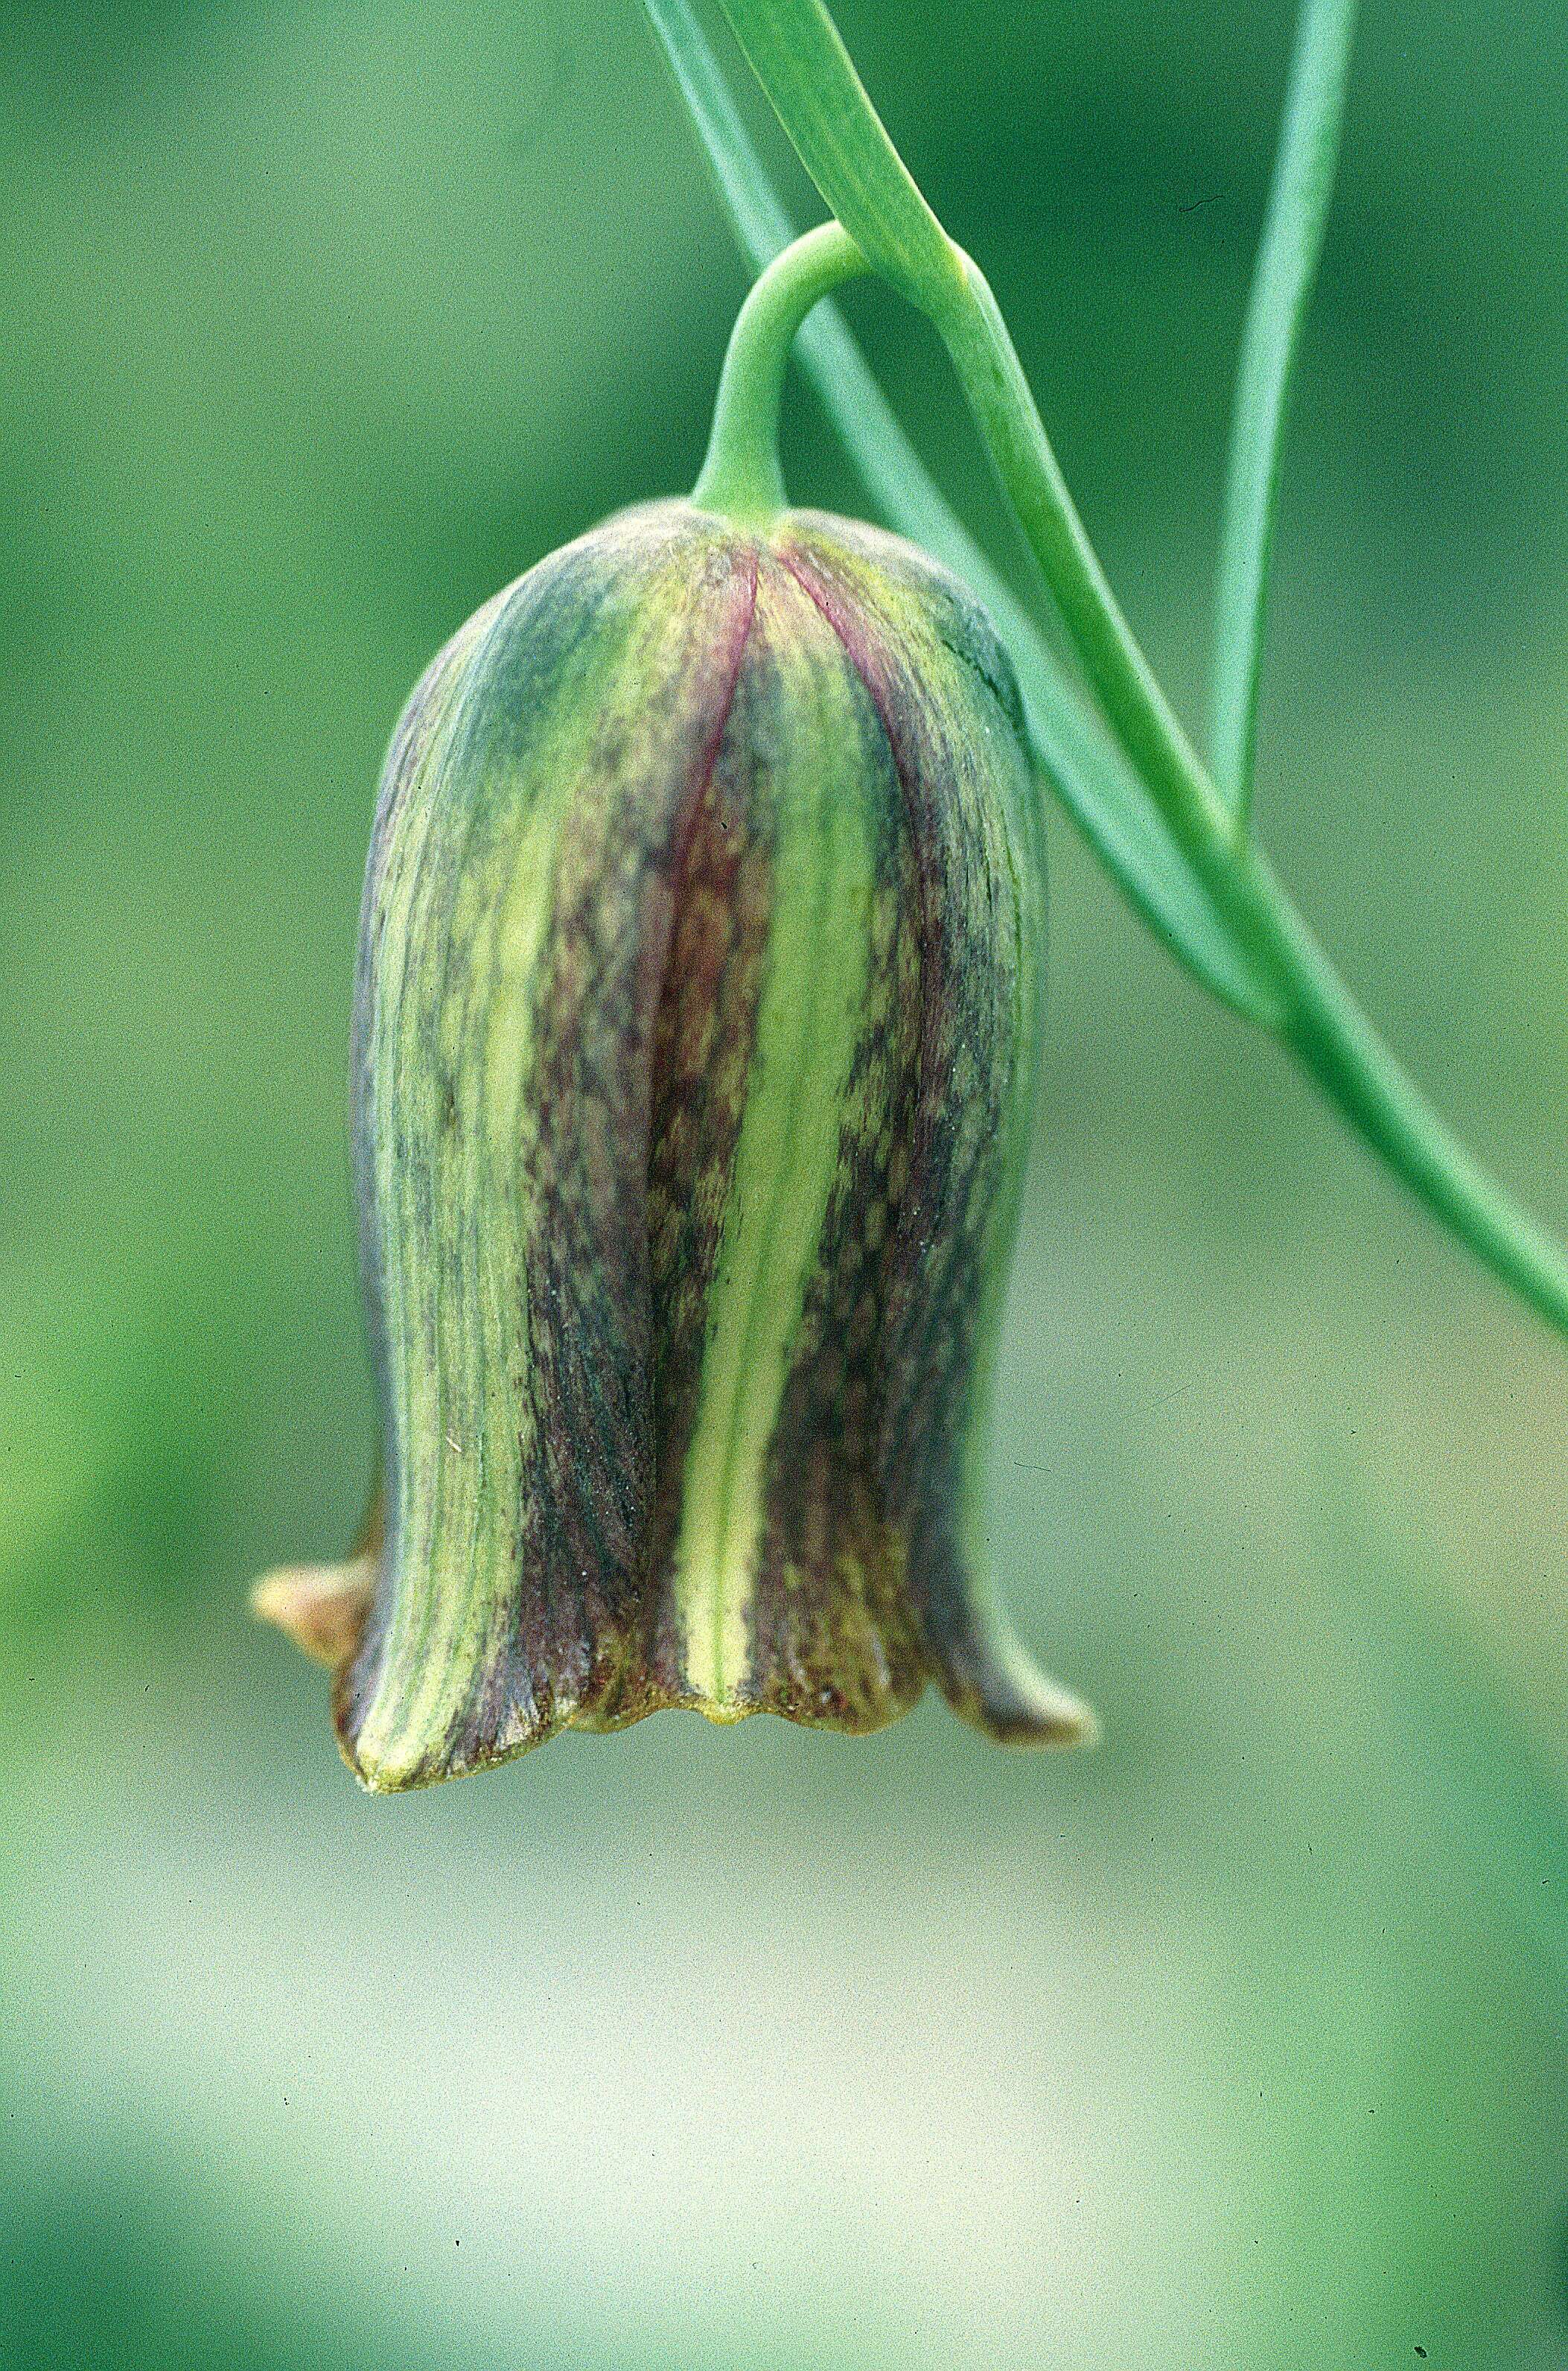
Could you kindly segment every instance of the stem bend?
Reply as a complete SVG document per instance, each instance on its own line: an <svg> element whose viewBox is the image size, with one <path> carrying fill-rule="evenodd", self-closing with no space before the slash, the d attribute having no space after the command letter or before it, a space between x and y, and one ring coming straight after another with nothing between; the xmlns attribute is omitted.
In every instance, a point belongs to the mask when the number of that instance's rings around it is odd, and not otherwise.
<svg viewBox="0 0 1568 2371"><path fill-rule="evenodd" d="M1568 1336L1568 1253L1491 1179L1435 1111L1357 1005L1183 734L1112 593L1062 476L1003 318L979 268L949 245L960 269L921 290L918 301L946 345L981 434L1106 718L1222 919L1272 992L1262 1021L1353 1128L1443 1224L1564 1336ZM790 345L808 313L832 289L873 269L859 245L838 223L827 223L793 242L762 272L740 311L726 354L707 457L692 498L698 506L748 525L765 525L788 505L778 455L778 416Z"/></svg>
<svg viewBox="0 0 1568 2371"><path fill-rule="evenodd" d="M725 355L707 454L691 498L695 505L744 525L766 525L788 505L778 450L778 423L786 364L792 341L808 314L824 295L871 269L858 245L836 221L809 232L784 249L755 281L737 317Z"/></svg>

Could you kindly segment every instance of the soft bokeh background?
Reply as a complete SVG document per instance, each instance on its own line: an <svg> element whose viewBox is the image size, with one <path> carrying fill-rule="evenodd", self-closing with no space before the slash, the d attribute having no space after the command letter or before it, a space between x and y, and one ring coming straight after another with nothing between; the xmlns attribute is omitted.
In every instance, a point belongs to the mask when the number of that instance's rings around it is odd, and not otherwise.
<svg viewBox="0 0 1568 2371"><path fill-rule="evenodd" d="M294 2366L1050 2366L1050 2371L1510 2371L1568 2364L1568 1549L1562 1522L1568 1360L1379 1176L1268 1048L1205 1002L1134 925L1065 827L1054 831L1055 948L1044 1115L1007 1343L993 1545L1026 1632L1102 1712L1104 1746L1078 1761L1009 1759L933 1706L871 1742L665 1718L417 1798L362 1799L329 1744L320 1677L245 1613L255 1569L340 1547L356 1521L372 1445L346 1193L344 1048L359 873L382 745L424 657L497 584L616 504L689 483L740 272L698 153L632 0L99 1L0 17L0 1647L1 2365L278 2371ZM1446 1106L1543 1211L1568 1224L1568 59L1559 0L1367 0L1338 203L1289 450L1260 801L1271 844L1360 989ZM841 24L917 174L995 282L1112 574L1190 713L1197 708L1228 387L1290 29L1284 1L843 0ZM851 311L954 497L1009 552L931 341L873 291ZM793 480L818 500L856 499L803 399L790 412Z"/></svg>

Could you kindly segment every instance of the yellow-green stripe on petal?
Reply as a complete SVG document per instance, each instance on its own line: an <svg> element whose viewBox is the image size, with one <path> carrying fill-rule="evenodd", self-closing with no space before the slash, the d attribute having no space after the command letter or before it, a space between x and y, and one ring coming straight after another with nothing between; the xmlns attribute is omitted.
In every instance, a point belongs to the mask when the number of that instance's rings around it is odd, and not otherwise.
<svg viewBox="0 0 1568 2371"><path fill-rule="evenodd" d="M722 1224L722 1249L708 1301L696 1428L686 1456L682 1521L673 1557L686 1683L694 1702L717 1718L752 1710L751 1605L761 1544L766 1466L836 1174L864 1013L876 842L862 794L874 716L835 638L788 573L767 564L731 729L749 737L754 795L771 815L772 891L765 964L744 1109Z"/></svg>
<svg viewBox="0 0 1568 2371"><path fill-rule="evenodd" d="M1044 1741L1082 1733L1081 1709L1037 1673L997 1612L977 1561L986 1404L1032 1105L1043 961L1040 821L1008 661L970 598L906 544L805 512L753 531L675 503L628 512L541 563L461 629L418 688L390 748L366 873L354 1031L355 1167L365 1294L382 1412L384 1503L350 1566L272 1576L258 1606L332 1663L339 1740L364 1784L398 1789L507 1759L566 1727L613 1729L665 1705L870 1729L899 1715L934 1677L961 1712L997 1736Z"/></svg>
<svg viewBox="0 0 1568 2371"><path fill-rule="evenodd" d="M687 535L697 566L672 569L669 538L631 533L590 554L575 549L521 582L433 692L444 704L412 782L391 782L366 900L366 928L386 950L366 980L362 1015L361 1188L388 1440L388 1521L375 1621L340 1689L340 1726L356 1768L371 1784L393 1787L506 1756L567 1721L616 1661L637 1588L637 1532L651 1454L634 1359L651 1058L643 977L659 977L672 901L667 850L691 774L728 700L752 593L744 562L702 570L713 538ZM586 1418L572 1388L587 1344L600 1406ZM636 784L636 803L617 795L624 770ZM571 1536L592 1539L592 1569Z"/></svg>

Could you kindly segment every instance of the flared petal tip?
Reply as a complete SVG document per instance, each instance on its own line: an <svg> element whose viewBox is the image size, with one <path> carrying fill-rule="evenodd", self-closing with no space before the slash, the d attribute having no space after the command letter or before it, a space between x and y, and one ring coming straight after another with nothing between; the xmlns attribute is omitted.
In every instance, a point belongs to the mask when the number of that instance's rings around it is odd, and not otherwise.
<svg viewBox="0 0 1568 2371"><path fill-rule="evenodd" d="M304 1653L335 1671L347 1662L356 1650L369 1610L375 1577L375 1558L366 1556L340 1566L283 1567L272 1571L256 1582L249 1596L252 1613L282 1630Z"/></svg>
<svg viewBox="0 0 1568 2371"><path fill-rule="evenodd" d="M1093 1747L1100 1741L1100 1724L1092 1706L1049 1682L1042 1682L1046 1700L1038 1715L1034 1741L1050 1746Z"/></svg>
<svg viewBox="0 0 1568 2371"><path fill-rule="evenodd" d="M1093 1708L1031 1667L1023 1686L1009 1689L1002 1700L956 1707L996 1741L1008 1745L1057 1748L1091 1746L1099 1742L1099 1725Z"/></svg>
<svg viewBox="0 0 1568 2371"><path fill-rule="evenodd" d="M349 1735L340 1720L336 1725L340 1755L353 1780L363 1792L377 1796L396 1795L425 1789L448 1778L462 1775L490 1766L503 1757L482 1757L444 1764L427 1755L418 1757L391 1749L383 1753L372 1746L362 1749L358 1741Z"/></svg>
<svg viewBox="0 0 1568 2371"><path fill-rule="evenodd" d="M1073 1747L1095 1745L1100 1734L1096 1716L1087 1704L1043 1672L1020 1643L1004 1629L985 1638L972 1632L940 1659L938 1676L952 1707L963 1718L997 1742L1029 1747Z"/></svg>
<svg viewBox="0 0 1568 2371"><path fill-rule="evenodd" d="M362 1791L380 1797L424 1790L446 1781L498 1767L534 1747L553 1731L525 1734L490 1744L470 1745L450 1752L394 1736L384 1741L363 1729L353 1731L346 1719L340 1678L340 1698L335 1707L335 1727L341 1758Z"/></svg>

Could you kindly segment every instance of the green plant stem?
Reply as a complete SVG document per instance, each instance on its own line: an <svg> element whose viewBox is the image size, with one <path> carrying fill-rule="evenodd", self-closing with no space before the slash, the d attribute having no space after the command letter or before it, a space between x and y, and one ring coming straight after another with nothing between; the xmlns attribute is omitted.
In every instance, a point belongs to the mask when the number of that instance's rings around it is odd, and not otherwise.
<svg viewBox="0 0 1568 2371"><path fill-rule="evenodd" d="M984 277L965 258L960 281L945 278L928 310L956 367L978 427L1113 728L1150 789L1180 845L1239 943L1251 952L1275 990L1269 1024L1365 1139L1451 1231L1547 1320L1568 1336L1568 1255L1511 1200L1458 1143L1360 1010L1260 852L1245 837L1179 726L1113 596L1058 469L1010 339ZM768 518L786 501L778 457L778 415L789 344L809 309L829 290L868 266L858 242L836 225L825 225L792 244L762 274L739 315L725 360L712 439L695 499L737 516Z"/></svg>
<svg viewBox="0 0 1568 2371"><path fill-rule="evenodd" d="M872 270L923 310L944 286L955 294L963 289L963 258L925 199L874 110L828 11L813 0L721 0L728 18L793 144L832 213L855 237Z"/></svg>
<svg viewBox="0 0 1568 2371"><path fill-rule="evenodd" d="M746 524L765 524L786 507L787 499L778 451L778 425L786 365L795 334L813 306L836 286L869 271L868 260L836 221L822 226L793 242L755 283L736 321L725 355L706 457L691 499L697 506Z"/></svg>
<svg viewBox="0 0 1568 2371"><path fill-rule="evenodd" d="M1111 591L1061 475L1004 321L984 277L972 265L968 299L958 306L940 290L932 316L958 371L978 428L1109 720L1215 902L1274 979L1281 1005L1274 1033L1294 1051L1332 1102L1422 1201L1484 1262L1560 1331L1568 1336L1568 1254L1493 1182L1439 1116L1364 1013L1205 769L1171 711Z"/></svg>
<svg viewBox="0 0 1568 2371"><path fill-rule="evenodd" d="M1000 312L981 273L957 253L920 195L863 89L821 0L722 0L727 17L798 153L860 250L931 318L953 360L982 436L1106 718L1216 907L1278 988L1280 1013L1269 1023L1348 1120L1438 1218L1559 1331L1568 1336L1568 1255L1513 1202L1457 1141L1361 1012L1191 747L1116 604L1066 489Z"/></svg>
<svg viewBox="0 0 1568 2371"><path fill-rule="evenodd" d="M1281 1010L1273 1026L1338 1108L1424 1203L1484 1262L1560 1331L1568 1336L1568 1254L1494 1183L1447 1127L1365 1015L1206 772L1171 711L1114 600L1062 478L1009 334L984 276L972 267L969 297L961 307L939 291L934 318L966 391L973 415L1107 716L1213 900L1274 982Z"/></svg>
<svg viewBox="0 0 1568 2371"><path fill-rule="evenodd" d="M1162 943L1220 1002L1254 1022L1277 1017L1272 989L1216 908L1139 777L1111 734L1074 665L998 573L942 495L907 437L835 306L819 306L798 338L795 353L879 516L959 574L989 611L1015 663L1035 761L1049 786L1140 918ZM687 0L642 0L646 14L697 128L744 256L758 275L797 235L744 122L717 57Z"/></svg>
<svg viewBox="0 0 1568 2371"><path fill-rule="evenodd" d="M986 451L1068 631L1075 651L1115 734L1190 856L1204 849L1203 872L1229 837L1229 817L1161 690L1109 585L1062 475L1006 324L983 272L965 257L963 280L956 295L945 284L934 289L925 307L948 350Z"/></svg>
<svg viewBox="0 0 1568 2371"><path fill-rule="evenodd" d="M1079 659L1118 737L1173 827L1209 837L1228 815L1167 702L1114 600L1066 486L1009 335L984 275L948 237L916 186L862 87L827 11L817 0L723 0L724 13L798 152L832 210L873 267L930 319L949 350L988 453L1066 623Z"/></svg>
<svg viewBox="0 0 1568 2371"><path fill-rule="evenodd" d="M1239 364L1216 585L1210 714L1210 755L1215 781L1243 822L1251 805L1258 692L1285 424L1297 346L1318 267L1335 171L1356 7L1355 0L1304 0L1293 52L1282 130Z"/></svg>

